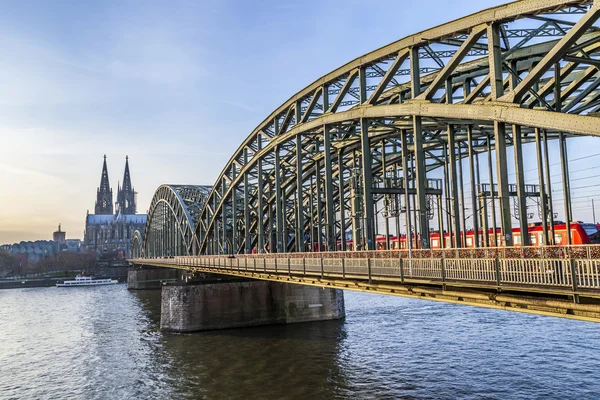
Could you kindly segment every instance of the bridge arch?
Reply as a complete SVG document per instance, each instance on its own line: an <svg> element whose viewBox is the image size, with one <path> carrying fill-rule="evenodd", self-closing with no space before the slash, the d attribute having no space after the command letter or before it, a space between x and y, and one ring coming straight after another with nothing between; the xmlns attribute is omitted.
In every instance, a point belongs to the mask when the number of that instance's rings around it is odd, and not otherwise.
<svg viewBox="0 0 600 400"><path fill-rule="evenodd" d="M140 251L144 253L146 257L165 257L194 254L197 247L197 241L193 231L200 211L204 204L211 187L200 185L161 185L155 192L148 213L148 218Z"/></svg>
<svg viewBox="0 0 600 400"><path fill-rule="evenodd" d="M599 1L524 0L492 8L405 38L353 60L310 84L271 113L241 144L222 171L199 214L195 230L200 254L304 251L318 247L345 249L346 234L351 232L354 245L374 249L377 216L384 206L386 214L395 213L397 227L400 213L408 214L406 232L414 231L422 247L430 246L430 220L435 213L438 231L465 232L465 210L458 209L458 199L465 191L457 185L463 158L468 158L473 208L479 201L475 194L484 192L474 184L482 180L475 171L481 153L487 153L492 204L500 209L501 242L512 245L511 195L506 147L513 146L515 175L523 177L523 143L535 142L540 162L549 158L540 156L550 140L559 140L564 182L568 182L566 138L577 135L600 136L597 113L600 109L599 70L600 30L593 25L600 14ZM527 223L525 183L521 178L515 182L518 219L522 232ZM544 167L541 163L539 195L545 203L551 195L543 176ZM487 235L488 221L473 215L474 231L483 226ZM567 224L571 217L568 204L565 209ZM563 185L564 196L568 197L568 185ZM449 245L460 246L459 239Z"/></svg>
<svg viewBox="0 0 600 400"><path fill-rule="evenodd" d="M142 249L143 249L142 239L142 235L139 230L136 230L133 234L132 238L131 251L131 258L140 258L144 256Z"/></svg>

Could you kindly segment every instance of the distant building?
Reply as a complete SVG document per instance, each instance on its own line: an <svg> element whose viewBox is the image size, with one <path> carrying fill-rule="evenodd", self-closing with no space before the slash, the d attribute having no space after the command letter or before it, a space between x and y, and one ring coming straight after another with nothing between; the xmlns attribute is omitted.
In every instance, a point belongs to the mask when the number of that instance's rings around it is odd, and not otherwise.
<svg viewBox="0 0 600 400"><path fill-rule="evenodd" d="M58 230L54 232L53 233L53 241L58 244L65 244L66 240L66 232L62 231L61 228L61 224L58 225Z"/></svg>
<svg viewBox="0 0 600 400"><path fill-rule="evenodd" d="M55 257L58 247L56 243L52 241L42 240L35 241L22 241L19 243L3 245L0 248L4 249L10 252L13 257L15 267L20 271L24 273L29 269L29 264L32 262L36 262L47 258L51 258Z"/></svg>
<svg viewBox="0 0 600 400"><path fill-rule="evenodd" d="M79 239L66 239L65 244L66 248L64 250L71 252L81 252L82 245L82 241Z"/></svg>
<svg viewBox="0 0 600 400"><path fill-rule="evenodd" d="M138 230L144 232L147 216L143 214L136 214L136 193L131 183L128 158L126 157L123 185L118 185L117 200L113 211L113 198L107 168L106 155L104 159L100 185L97 190L97 197L95 205L95 214L87 213L83 245L84 250L94 251L100 256L120 258L129 257L131 250L131 244L134 232Z"/></svg>

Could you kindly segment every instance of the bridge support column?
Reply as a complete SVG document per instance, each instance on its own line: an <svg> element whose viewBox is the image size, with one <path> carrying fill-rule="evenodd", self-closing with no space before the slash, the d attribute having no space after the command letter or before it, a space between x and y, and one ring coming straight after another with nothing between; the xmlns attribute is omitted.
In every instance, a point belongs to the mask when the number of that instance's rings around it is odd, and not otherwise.
<svg viewBox="0 0 600 400"><path fill-rule="evenodd" d="M344 318L345 314L343 291L339 290L275 282L247 280L241 281L211 283L167 285L163 287L161 306L161 329L172 332L190 332L267 325L314 321L332 320Z"/></svg>
<svg viewBox="0 0 600 400"><path fill-rule="evenodd" d="M181 275L180 270L165 268L143 267L141 268L132 268L128 270L127 283L129 290L161 289L166 282L177 280Z"/></svg>

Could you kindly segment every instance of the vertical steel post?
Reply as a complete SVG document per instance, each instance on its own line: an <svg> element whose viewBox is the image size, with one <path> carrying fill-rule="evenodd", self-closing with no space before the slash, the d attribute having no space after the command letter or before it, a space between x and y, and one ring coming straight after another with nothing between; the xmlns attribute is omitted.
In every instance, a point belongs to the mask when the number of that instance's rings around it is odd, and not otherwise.
<svg viewBox="0 0 600 400"><path fill-rule="evenodd" d="M505 242L507 246L512 246L513 242L512 235L512 224L510 210L510 202L508 176L506 158L506 136L504 123L494 121L494 129L498 186L498 193L501 216L501 227ZM495 100L503 95L504 91L503 75L502 70L502 56L500 44L500 23L494 22L488 26L487 30L488 44L489 71L491 91L491 99ZM496 234L496 227L494 227Z"/></svg>
<svg viewBox="0 0 600 400"><path fill-rule="evenodd" d="M478 210L476 191L476 179L474 165L474 156L473 129L472 125L468 125L467 128L468 154L469 166L470 186L471 194L472 216L473 220L474 240L474 247L479 247L480 240L479 239L479 226L478 215L477 208ZM466 81L464 86L469 87L469 85Z"/></svg>
<svg viewBox="0 0 600 400"><path fill-rule="evenodd" d="M297 204L296 229L296 236L295 240L296 244L296 251L300 252L304 251L304 223L303 200L303 173L302 169L303 165L302 144L302 139L301 134L296 134L296 182L297 186L296 190Z"/></svg>
<svg viewBox="0 0 600 400"><path fill-rule="evenodd" d="M444 248L444 236L442 206L442 197L441 195L437 195L437 206L438 214L439 236L439 248L442 249ZM434 247L433 245L432 243L432 247Z"/></svg>
<svg viewBox="0 0 600 400"><path fill-rule="evenodd" d="M372 190L372 157L368 132L369 120L362 118L360 121L360 132L361 144L362 162L363 208L363 214L365 221L365 228L366 250L375 250L374 209Z"/></svg>
<svg viewBox="0 0 600 400"><path fill-rule="evenodd" d="M218 215L217 200L216 195L213 198L214 225L213 232L213 254L217 255L220 254L220 248L218 242L220 238L219 226L218 221ZM166 244L168 250L170 245L167 235L166 240Z"/></svg>
<svg viewBox="0 0 600 400"><path fill-rule="evenodd" d="M395 208L396 212L395 213L395 227L398 246L398 249L400 249L400 224L401 202L401 198L399 194L394 195ZM394 167L394 177L393 184L395 187L399 187L398 170L400 166L397 162ZM399 154L398 145L394 142L393 154Z"/></svg>
<svg viewBox="0 0 600 400"><path fill-rule="evenodd" d="M384 199L384 208L385 212L384 219L385 226L386 246L386 250L390 250L390 241L389 218L389 204L385 204L386 202ZM387 167L386 162L386 156L385 151L386 153L385 138L382 142L381 151L382 153L381 157L382 167L382 174L384 185L384 187L387 187L386 172Z"/></svg>
<svg viewBox="0 0 600 400"><path fill-rule="evenodd" d="M245 238L244 240L245 254L250 254L252 250L251 248L250 225L250 216L249 199L250 195L249 184L249 174L247 170L244 174L244 197L243 201L244 205L244 234ZM244 147L244 165L248 165L249 158L248 153L248 149Z"/></svg>
<svg viewBox="0 0 600 400"><path fill-rule="evenodd" d="M317 226L318 233L317 236L318 243L317 247L318 251L323 251L323 234L322 219L321 196L321 165L318 159L315 163L315 173L316 177L315 181L316 189L315 193L316 197L316 204Z"/></svg>
<svg viewBox="0 0 600 400"><path fill-rule="evenodd" d="M310 200L309 203L309 225L310 235L309 233L310 241L310 252L314 252L315 249L314 242L315 244L314 226L315 211L314 208L314 178L312 174L310 177L310 185L309 196Z"/></svg>
<svg viewBox="0 0 600 400"><path fill-rule="evenodd" d="M352 172L351 176L352 194L351 210L352 222L352 232L353 250L355 251L361 249L362 238L363 234L362 234L360 221L361 217L360 204L360 196L358 189L358 177L356 176L357 166L357 157L355 149L352 153Z"/></svg>
<svg viewBox="0 0 600 400"><path fill-rule="evenodd" d="M326 229L326 236L327 250L332 252L335 248L335 217L333 199L333 185L332 168L331 145L331 139L328 125L324 125L324 159L325 181Z"/></svg>
<svg viewBox="0 0 600 400"><path fill-rule="evenodd" d="M258 222L257 220L258 228L258 238L257 245L259 253L264 253L264 207L263 200L264 195L263 180L263 161L260 157L257 164L258 167L257 176L258 182L258 197L257 201L258 211ZM262 151L262 137L259 133L257 136L257 144L258 152Z"/></svg>
<svg viewBox="0 0 600 400"><path fill-rule="evenodd" d="M546 176L547 200L549 216L549 226L550 234L549 243L554 246L555 242L555 226L554 222L553 201L551 181L550 168L548 150L548 139L547 132L544 128L543 132L544 150L545 174Z"/></svg>
<svg viewBox="0 0 600 400"><path fill-rule="evenodd" d="M560 62L556 62L554 66L554 77L555 81L554 90L554 104L556 112L561 112L562 107L561 90L561 85Z"/></svg>
<svg viewBox="0 0 600 400"><path fill-rule="evenodd" d="M500 22L494 22L487 26L488 49L489 71L491 92L490 95L493 101L495 100L503 95L504 91L504 87L502 69L502 56L500 42Z"/></svg>
<svg viewBox="0 0 600 400"><path fill-rule="evenodd" d="M516 181L517 191L518 210L520 229L521 246L528 246L530 242L528 230L527 211L527 199L525 191L525 179L523 163L522 136L521 126L517 125L512 125L513 137L513 146L515 162Z"/></svg>
<svg viewBox="0 0 600 400"><path fill-rule="evenodd" d="M464 197L464 181L463 177L462 156L462 152L461 148L460 141L457 142L458 157L457 162L458 160L458 175L460 176L459 185L459 191L461 207L460 208L461 213L462 233L461 238L462 236L462 247L467 247L466 240L466 229L467 231L466 223L465 206Z"/></svg>
<svg viewBox="0 0 600 400"><path fill-rule="evenodd" d="M401 149L402 165L404 185L405 210L405 214L407 226L406 239L407 247L409 251L412 249L412 241L411 232L412 230L410 214L411 210L409 198L408 183L408 165L407 130L401 130ZM399 248L400 246L400 235L398 235Z"/></svg>
<svg viewBox="0 0 600 400"><path fill-rule="evenodd" d="M223 252L225 255L226 251L225 250L228 243L227 242L227 215L226 211L227 207L227 199L222 195L222 208L221 212L222 222L221 220L222 226L222 234L221 243L223 247ZM223 188L222 193L226 192L225 191L224 185Z"/></svg>
<svg viewBox="0 0 600 400"><path fill-rule="evenodd" d="M282 203L282 194L281 183L282 179L281 175L280 156L280 149L278 145L275 148L275 164L274 168L275 178L275 197L276 229L276 243L277 241L276 249L277 253L281 253L286 251L285 246L283 235L283 218L284 206Z"/></svg>
<svg viewBox="0 0 600 400"><path fill-rule="evenodd" d="M493 233L494 243L492 247L497 247L498 245L497 229L496 212L496 205L494 193L494 186L493 169L491 149L491 138L489 137L487 138L488 158L489 180L490 188L491 208L492 218L491 216Z"/></svg>
<svg viewBox="0 0 600 400"><path fill-rule="evenodd" d="M564 133L560 132L559 135L559 141L561 170L563 191L564 203L564 208L566 228L567 234L567 244L570 245L572 244L571 232L571 224L572 218L570 206L571 202L570 191L570 187L568 166L567 145Z"/></svg>
<svg viewBox="0 0 600 400"><path fill-rule="evenodd" d="M456 154L455 149L456 145L455 138L455 130L453 125L448 125L447 128L449 155L449 164L451 188L451 199L452 209L451 216L455 234L455 238L453 247L458 248L462 247L461 244L460 215L459 210L459 202L457 169L456 164Z"/></svg>
<svg viewBox="0 0 600 400"><path fill-rule="evenodd" d="M506 133L505 124L495 121L494 124L495 139L496 159L496 165L498 181L498 188L501 217L501 228L503 236L502 242L507 246L513 246L512 223L510 205L510 200L507 163L506 140Z"/></svg>
<svg viewBox="0 0 600 400"><path fill-rule="evenodd" d="M415 157L414 157L416 165L415 172L417 199L417 208L419 219L419 228L418 237L421 239L421 248L429 248L429 235L428 220L426 210L427 206L426 189L426 182L425 153L423 149L423 142L422 117L418 116L413 116L414 148ZM411 93L414 100L421 92L420 75L419 51L418 47L411 47L410 52Z"/></svg>
<svg viewBox="0 0 600 400"><path fill-rule="evenodd" d="M489 247L489 231L487 209L487 200L484 196L482 190L479 194L480 204L480 210L481 216L480 221L482 222L483 238L483 247ZM481 180L479 164L479 154L475 154L475 158L477 181L477 187L481 190Z"/></svg>
<svg viewBox="0 0 600 400"><path fill-rule="evenodd" d="M421 242L421 248L429 248L429 233L427 213L426 182L427 178L425 160L425 153L423 147L423 141L422 120L420 116L414 116L413 119L414 141L414 146L416 169L415 173L417 200L417 209L419 220L419 230L418 235Z"/></svg>
<svg viewBox="0 0 600 400"><path fill-rule="evenodd" d="M544 245L549 245L548 232L548 228L547 224L548 220L546 202L547 204L547 199L545 186L544 181L544 170L542 157L541 138L540 129L535 127L535 133L536 149L538 172L538 177L540 188L540 196L542 216L543 238Z"/></svg>
<svg viewBox="0 0 600 400"><path fill-rule="evenodd" d="M237 186L234 186L232 193L232 245L233 249L232 250L232 254L238 253L238 247L239 243L237 223L238 223L237 218L237 211L238 207L237 196L238 198L237 191ZM237 176L235 170L235 166L234 168L233 176L235 180Z"/></svg>
<svg viewBox="0 0 600 400"><path fill-rule="evenodd" d="M340 223L340 238L341 248L337 249L344 251L346 250L346 231L345 198L344 193L345 195L344 178L344 170L343 153L341 149L338 152L338 195L339 199L340 215L339 219Z"/></svg>
<svg viewBox="0 0 600 400"><path fill-rule="evenodd" d="M446 225L448 229L449 237L449 242L451 248L453 245L453 234L454 230L452 226L452 221L451 210L452 204L450 198L450 176L449 167L448 148L447 143L442 143L443 147L443 156L444 162L443 166L444 182L444 192L446 207ZM442 248L446 248L446 243L445 236L442 242Z"/></svg>

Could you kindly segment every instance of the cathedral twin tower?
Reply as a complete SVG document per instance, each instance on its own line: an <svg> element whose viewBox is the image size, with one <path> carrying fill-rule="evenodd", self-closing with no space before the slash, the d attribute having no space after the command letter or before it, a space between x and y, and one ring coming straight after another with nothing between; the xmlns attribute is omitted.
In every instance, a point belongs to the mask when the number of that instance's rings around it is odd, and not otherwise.
<svg viewBox="0 0 600 400"><path fill-rule="evenodd" d="M106 155L104 155L104 160L100 185L97 190L97 198L95 206L95 215L123 214L136 214L136 194L133 187L132 187L128 161L128 156L126 156L125 171L123 181L123 186L118 186L117 198L114 213L112 198L113 200L112 188L110 187L108 174L107 170Z"/></svg>
<svg viewBox="0 0 600 400"><path fill-rule="evenodd" d="M118 260L130 256L132 238L137 231L142 236L145 229L147 216L143 214L136 214L136 193L131 183L128 160L126 156L125 171L122 186L118 185L116 202L113 209L113 193L110 187L105 154L100 185L97 190L97 196L94 215L87 213L84 237L84 249L96 252L100 258Z"/></svg>

